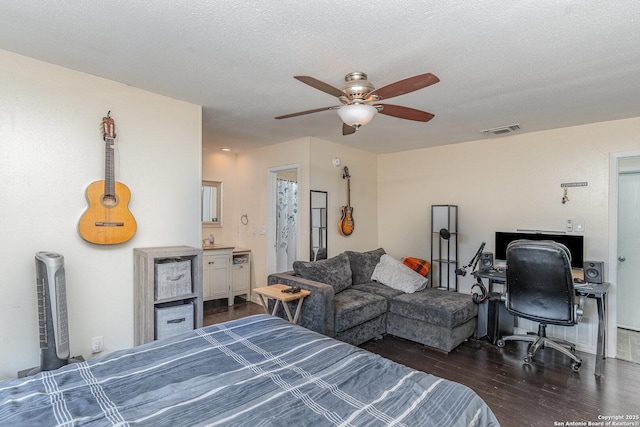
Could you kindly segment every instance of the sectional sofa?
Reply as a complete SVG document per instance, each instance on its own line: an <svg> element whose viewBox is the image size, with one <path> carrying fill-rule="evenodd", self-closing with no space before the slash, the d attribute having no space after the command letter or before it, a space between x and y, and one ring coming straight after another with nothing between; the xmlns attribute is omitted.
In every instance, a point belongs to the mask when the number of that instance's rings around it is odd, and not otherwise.
<svg viewBox="0 0 640 427"><path fill-rule="evenodd" d="M268 278L268 285L283 284L308 289L312 294L304 300L299 322L304 327L355 345L390 334L426 345L448 353L475 332L477 319L477 305L473 303L470 295L427 287L415 291L403 292L403 283L381 283L371 278L385 252L383 248L366 252L347 251L329 259L313 262L296 261L293 266L295 270L282 273L271 274Z"/></svg>

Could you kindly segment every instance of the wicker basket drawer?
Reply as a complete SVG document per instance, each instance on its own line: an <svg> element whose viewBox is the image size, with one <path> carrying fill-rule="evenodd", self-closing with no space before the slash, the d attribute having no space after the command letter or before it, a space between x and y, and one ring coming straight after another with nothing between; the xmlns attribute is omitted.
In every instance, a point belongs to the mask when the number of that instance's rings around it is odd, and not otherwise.
<svg viewBox="0 0 640 427"><path fill-rule="evenodd" d="M188 295L193 292L191 270L191 260L182 260L170 259L156 262L154 267L155 273L154 279L155 291L155 296L156 300L168 298L177 297Z"/></svg>
<svg viewBox="0 0 640 427"><path fill-rule="evenodd" d="M155 339L160 339L184 333L194 329L194 306L192 301L187 301L184 303L180 303L155 307Z"/></svg>

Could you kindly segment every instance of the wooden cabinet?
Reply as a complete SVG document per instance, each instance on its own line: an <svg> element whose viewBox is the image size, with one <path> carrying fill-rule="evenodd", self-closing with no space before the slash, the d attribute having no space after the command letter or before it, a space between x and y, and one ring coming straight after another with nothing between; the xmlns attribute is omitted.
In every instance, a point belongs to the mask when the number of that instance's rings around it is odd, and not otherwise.
<svg viewBox="0 0 640 427"><path fill-rule="evenodd" d="M248 301L250 297L250 289L251 277L250 279L251 251L243 249L234 250L230 247L216 249L206 249L203 256L203 301L227 298L229 307L233 305L235 296L241 295L245 295Z"/></svg>
<svg viewBox="0 0 640 427"><path fill-rule="evenodd" d="M193 328L189 324L189 329L202 327L203 318L202 295L202 250L187 246L173 246L169 247L134 248L134 344L138 345L149 342L154 340L156 335L155 316L157 311L168 307L186 305L193 307ZM161 283L164 287L158 293L158 272L162 272L164 268L157 268L167 262L174 262L181 267L176 270L175 289L170 289L171 284ZM185 284L183 274L190 275L190 286Z"/></svg>
<svg viewBox="0 0 640 427"><path fill-rule="evenodd" d="M207 250L203 256L203 300L208 300L225 298L229 298L231 286L231 269L232 249L215 249L211 250Z"/></svg>
<svg viewBox="0 0 640 427"><path fill-rule="evenodd" d="M250 289L251 279L250 275L251 265L251 252L247 250L238 250L233 252L232 269L232 285L230 306L231 305L235 296L244 295L247 301L250 299Z"/></svg>

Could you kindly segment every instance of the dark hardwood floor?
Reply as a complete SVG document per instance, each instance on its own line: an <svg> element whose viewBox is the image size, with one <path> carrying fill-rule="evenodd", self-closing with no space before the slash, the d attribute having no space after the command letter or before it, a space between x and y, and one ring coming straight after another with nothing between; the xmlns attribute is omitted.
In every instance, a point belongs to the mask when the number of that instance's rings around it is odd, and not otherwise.
<svg viewBox="0 0 640 427"><path fill-rule="evenodd" d="M203 321L203 325L206 326L227 321L233 320L255 314L264 314L265 312L261 305L246 301L240 297L236 297L233 306L228 306L226 299L207 301L204 302L203 309L204 316Z"/></svg>
<svg viewBox="0 0 640 427"><path fill-rule="evenodd" d="M448 354L424 346L407 340L388 335L382 339L370 341L359 347L415 369L467 385L483 398L496 415L502 426L538 426L597 425L606 416L621 416L618 422L625 421L631 424L616 424L640 426L640 365L617 359L607 359L604 364L603 377L599 379L594 376L595 355L577 352L584 361L579 373L572 372L568 358L550 349L539 351L531 364L527 365L522 360L526 352L527 344L522 342L508 342L505 348L501 349L485 341L470 339ZM232 307L210 301L205 304L204 324L208 325L264 312L260 305L238 299Z"/></svg>

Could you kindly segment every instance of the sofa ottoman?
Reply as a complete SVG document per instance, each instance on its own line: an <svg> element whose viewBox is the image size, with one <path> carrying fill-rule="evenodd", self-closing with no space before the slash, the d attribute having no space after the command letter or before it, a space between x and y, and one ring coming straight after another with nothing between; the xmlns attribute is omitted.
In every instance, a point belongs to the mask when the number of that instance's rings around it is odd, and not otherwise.
<svg viewBox="0 0 640 427"><path fill-rule="evenodd" d="M473 334L476 328L477 320L477 306L468 295L434 288L427 288L421 291L410 294L401 294L390 299L386 325L387 333L448 352L452 350Z"/></svg>
<svg viewBox="0 0 640 427"><path fill-rule="evenodd" d="M366 341L372 338L382 337L386 330L387 300L380 296L365 292L353 289L347 289L335 295L334 301L335 309L335 337L340 340L346 342L356 345Z"/></svg>

